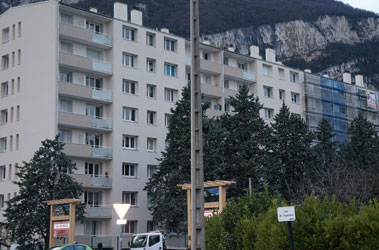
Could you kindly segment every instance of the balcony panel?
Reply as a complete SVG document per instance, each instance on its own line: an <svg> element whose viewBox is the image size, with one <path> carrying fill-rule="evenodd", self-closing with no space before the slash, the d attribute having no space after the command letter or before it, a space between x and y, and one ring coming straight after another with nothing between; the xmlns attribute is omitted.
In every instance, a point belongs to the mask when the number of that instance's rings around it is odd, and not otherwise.
<svg viewBox="0 0 379 250"><path fill-rule="evenodd" d="M92 90L91 88L84 85L74 84L73 83L59 82L59 94L62 95L70 97L75 97L81 99L85 99L89 100L92 99Z"/></svg>
<svg viewBox="0 0 379 250"><path fill-rule="evenodd" d="M92 147L91 151L91 155L94 157L108 158L112 158L112 150L111 148L99 147Z"/></svg>
<svg viewBox="0 0 379 250"><path fill-rule="evenodd" d="M222 97L222 88L217 86L215 86L208 84L201 84L201 92L205 95L216 97Z"/></svg>
<svg viewBox="0 0 379 250"><path fill-rule="evenodd" d="M94 176L86 174L72 174L73 178L84 187L101 188L111 188L112 186L112 178L103 176L94 177Z"/></svg>
<svg viewBox="0 0 379 250"><path fill-rule="evenodd" d="M112 207L110 206L105 206L93 207L87 206L85 209L85 217L88 218L112 218Z"/></svg>
<svg viewBox="0 0 379 250"><path fill-rule="evenodd" d="M248 81L252 82L256 82L256 75L252 73L248 72L243 72L243 78Z"/></svg>
<svg viewBox="0 0 379 250"><path fill-rule="evenodd" d="M225 96L225 98L234 97L235 97L238 92L239 91L235 90L225 88L224 90Z"/></svg>
<svg viewBox="0 0 379 250"><path fill-rule="evenodd" d="M82 43L101 48L111 48L112 46L112 37L108 35L100 33L97 33L93 31L89 30L84 27L75 26L70 24L62 23L59 24L59 29L60 37L69 40Z"/></svg>
<svg viewBox="0 0 379 250"><path fill-rule="evenodd" d="M230 67L232 66L225 65L224 70L224 74L228 77L234 79L239 80L243 79L243 71L241 69L234 67Z"/></svg>
<svg viewBox="0 0 379 250"><path fill-rule="evenodd" d="M72 54L73 53L60 52L59 55L59 61L60 65L66 68L80 71L85 72L107 76L113 75L112 74L112 64L110 63L98 60L83 56Z"/></svg>
<svg viewBox="0 0 379 250"><path fill-rule="evenodd" d="M96 89L92 89L92 98L94 99L101 100L105 102L112 102L113 98L112 97L112 93L111 91L107 91Z"/></svg>
<svg viewBox="0 0 379 250"><path fill-rule="evenodd" d="M200 63L200 67L202 72L204 72L212 74L221 74L222 72L222 65L218 63L210 61L211 60L201 60Z"/></svg>
<svg viewBox="0 0 379 250"><path fill-rule="evenodd" d="M90 116L87 116L79 114L72 113L66 112L59 112L58 120L58 124L61 125L69 127L82 128L92 128L92 119L94 119Z"/></svg>
<svg viewBox="0 0 379 250"><path fill-rule="evenodd" d="M102 119L96 118L92 118L92 128L96 128L110 130L112 129L112 120Z"/></svg>

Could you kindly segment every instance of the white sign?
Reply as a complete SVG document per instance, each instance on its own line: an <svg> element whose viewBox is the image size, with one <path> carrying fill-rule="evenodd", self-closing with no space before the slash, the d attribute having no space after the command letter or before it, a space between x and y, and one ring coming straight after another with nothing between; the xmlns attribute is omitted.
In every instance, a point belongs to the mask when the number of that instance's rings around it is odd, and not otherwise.
<svg viewBox="0 0 379 250"><path fill-rule="evenodd" d="M291 207L278 207L277 210L278 221L281 222L295 221L296 220L295 211L295 207L293 206L289 206Z"/></svg>
<svg viewBox="0 0 379 250"><path fill-rule="evenodd" d="M127 220L125 219L117 219L116 223L119 225L122 225L127 224Z"/></svg>

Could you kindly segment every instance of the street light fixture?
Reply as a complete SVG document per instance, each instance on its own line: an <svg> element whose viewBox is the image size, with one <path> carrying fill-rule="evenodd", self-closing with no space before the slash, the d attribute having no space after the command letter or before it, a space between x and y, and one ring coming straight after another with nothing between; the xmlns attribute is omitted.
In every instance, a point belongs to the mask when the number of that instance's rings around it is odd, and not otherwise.
<svg viewBox="0 0 379 250"><path fill-rule="evenodd" d="M120 231L119 249L122 250L122 228L127 222L127 221L124 217L129 209L130 208L130 204L113 204L113 206L116 212L119 217L119 219L117 219L117 224L121 226Z"/></svg>

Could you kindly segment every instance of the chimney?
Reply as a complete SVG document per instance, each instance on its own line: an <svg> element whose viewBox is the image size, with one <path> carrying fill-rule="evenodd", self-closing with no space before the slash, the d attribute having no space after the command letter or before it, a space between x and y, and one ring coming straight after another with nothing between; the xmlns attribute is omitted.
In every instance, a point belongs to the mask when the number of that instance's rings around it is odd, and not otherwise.
<svg viewBox="0 0 379 250"><path fill-rule="evenodd" d="M210 41L207 39L205 40L204 41L203 39L202 44L209 45L210 45Z"/></svg>
<svg viewBox="0 0 379 250"><path fill-rule="evenodd" d="M276 61L276 53L274 49L270 48L266 48L265 52L266 56L266 61L275 63Z"/></svg>
<svg viewBox="0 0 379 250"><path fill-rule="evenodd" d="M231 43L228 48L228 51L235 52L235 49Z"/></svg>
<svg viewBox="0 0 379 250"><path fill-rule="evenodd" d="M312 73L311 69L305 69L304 72L308 73Z"/></svg>
<svg viewBox="0 0 379 250"><path fill-rule="evenodd" d="M343 82L345 83L352 84L352 81L351 74L347 72L343 73Z"/></svg>
<svg viewBox="0 0 379 250"><path fill-rule="evenodd" d="M363 79L363 75L359 74L358 73L355 77L355 82L356 86L363 87L364 87Z"/></svg>
<svg viewBox="0 0 379 250"><path fill-rule="evenodd" d="M260 51L259 47L256 45L251 45L250 48L250 56L252 57L261 59L260 54L259 56Z"/></svg>
<svg viewBox="0 0 379 250"><path fill-rule="evenodd" d="M326 73L322 75L323 77L330 78L328 74Z"/></svg>
<svg viewBox="0 0 379 250"><path fill-rule="evenodd" d="M114 4L114 18L119 19L124 21L128 21L128 8L127 4L117 1L115 1Z"/></svg>
<svg viewBox="0 0 379 250"><path fill-rule="evenodd" d="M136 25L141 25L141 26L143 25L143 21L142 12L140 10L134 9L131 12L131 23L138 24Z"/></svg>
<svg viewBox="0 0 379 250"><path fill-rule="evenodd" d="M95 13L99 12L98 11L97 7L92 5L91 7L90 5L89 11Z"/></svg>
<svg viewBox="0 0 379 250"><path fill-rule="evenodd" d="M164 27L160 29L161 32L169 34L169 29Z"/></svg>

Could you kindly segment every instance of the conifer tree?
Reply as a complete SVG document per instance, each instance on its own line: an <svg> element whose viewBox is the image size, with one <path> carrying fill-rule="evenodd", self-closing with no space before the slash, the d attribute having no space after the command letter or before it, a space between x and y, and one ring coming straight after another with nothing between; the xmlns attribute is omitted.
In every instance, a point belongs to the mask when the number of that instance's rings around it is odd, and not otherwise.
<svg viewBox="0 0 379 250"><path fill-rule="evenodd" d="M76 168L74 162L63 153L64 143L58 141L58 136L53 140L47 139L42 142L42 146L35 152L33 157L30 162L23 162L23 166L20 166L16 175L19 178L14 182L19 188L19 193L7 203L4 215L6 219L5 229L8 230L11 237L10 241L15 242L21 245L18 249L30 249L30 244L39 243L44 242L47 249L49 242L49 227L50 211L48 206L42 203L43 201L67 198L79 198L82 193L82 188L80 184L74 181L69 174ZM77 213L78 217L82 217L84 212L83 206L78 206Z"/></svg>
<svg viewBox="0 0 379 250"><path fill-rule="evenodd" d="M277 172L277 181L279 185L279 190L286 200L291 201L302 199L303 195L307 192L308 185L311 178L312 171L312 164L314 157L311 148L312 136L305 121L298 116L291 113L286 105L284 103L279 112L275 117L272 126L274 130L275 149L275 153L279 161L279 168Z"/></svg>
<svg viewBox="0 0 379 250"><path fill-rule="evenodd" d="M223 172L223 179L228 180L236 180L236 185L232 186L228 189L228 196L243 196L249 186L249 178L252 179L253 188L259 191L263 190L263 171L269 164L270 156L272 151L270 147L270 138L271 130L261 117L259 113L263 106L259 102L258 98L249 93L248 87L244 86L239 91L236 96L230 98L230 104L234 109L231 113L227 113L221 117L221 121L226 133L225 148L224 150L225 164Z"/></svg>

